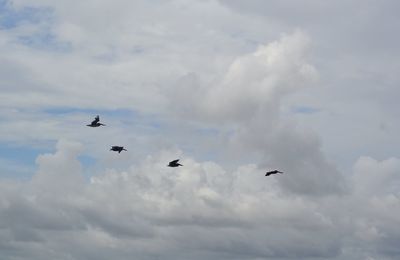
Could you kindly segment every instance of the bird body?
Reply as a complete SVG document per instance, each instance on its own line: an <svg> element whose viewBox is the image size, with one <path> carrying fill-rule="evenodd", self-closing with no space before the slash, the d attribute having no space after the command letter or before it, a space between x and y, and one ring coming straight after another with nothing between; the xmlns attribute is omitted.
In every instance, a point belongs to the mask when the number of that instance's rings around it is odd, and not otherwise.
<svg viewBox="0 0 400 260"><path fill-rule="evenodd" d="M169 167L175 167L184 166L178 163L179 159L176 160L174 160L168 163L170 164L166 165Z"/></svg>
<svg viewBox="0 0 400 260"><path fill-rule="evenodd" d="M98 114L93 121L92 120L91 124L89 124L86 126L93 127L105 126L105 124L99 123L100 119Z"/></svg>
<svg viewBox="0 0 400 260"><path fill-rule="evenodd" d="M128 151L122 146L112 146L110 150L111 151L117 151L119 153L124 150L124 151Z"/></svg>
<svg viewBox="0 0 400 260"><path fill-rule="evenodd" d="M277 174L278 173L282 174L284 173L278 170L272 170L274 171L270 171L266 172L265 176L269 176L273 174Z"/></svg>

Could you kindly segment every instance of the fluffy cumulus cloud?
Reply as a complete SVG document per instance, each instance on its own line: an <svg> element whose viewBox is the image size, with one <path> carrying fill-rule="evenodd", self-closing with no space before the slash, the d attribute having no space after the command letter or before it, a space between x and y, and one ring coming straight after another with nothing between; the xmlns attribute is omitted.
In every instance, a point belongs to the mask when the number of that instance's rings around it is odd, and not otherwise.
<svg viewBox="0 0 400 260"><path fill-rule="evenodd" d="M369 158L361 158L355 165L352 179L347 180L354 185L348 194L314 198L307 196L295 196L285 193L285 187L278 186L278 178L266 179L254 164L243 165L231 172L214 162L198 162L190 158L185 158L184 167L177 169L166 168L165 163L178 151L163 151L124 171L109 170L86 181L77 158L81 150L81 144L62 140L57 145L57 151L53 154L40 155L37 161L38 170L33 179L25 183L2 182L1 197L1 235L2 254L5 259L86 259L129 258L152 259L156 258L173 259L307 259L311 258L356 259L383 259L396 259L399 253L397 243L399 235L397 214L400 209L399 193L393 180L400 169L399 158L380 162Z"/></svg>
<svg viewBox="0 0 400 260"><path fill-rule="evenodd" d="M147 1L84 2L78 5L69 1L0 1L0 108L0 143L0 161L9 164L0 171L8 171L0 181L0 255L3 260L42 259L78 260L95 259L239 259L243 260L278 259L399 259L400 219L400 155L392 146L397 141L396 123L392 120L396 106L384 92L398 93L394 86L398 80L394 74L383 81L379 51L365 50L353 35L368 39L364 30L376 32L373 21L383 24L397 24L388 4L374 4L374 10L355 1L323 4L307 0L290 7L278 1ZM94 129L84 126L98 113L106 126ZM109 145L125 145L128 150L118 154L109 151ZM25 162L29 150L36 167L14 166ZM167 162L180 157L183 167L169 169ZM343 18L333 26L330 15L321 15L328 10ZM268 169L281 169L285 174L263 176ZM378 98L383 105L384 116L377 112L374 98ZM384 69L388 71L399 63L389 57ZM32 171L31 176L21 179L10 177L21 172ZM383 92L374 92L374 82L382 83ZM366 51L370 54L371 64L364 59ZM336 40L345 36L347 43ZM389 36L379 30L384 40Z"/></svg>
<svg viewBox="0 0 400 260"><path fill-rule="evenodd" d="M297 126L295 121L283 120L281 116L281 103L283 98L308 86L315 85L318 76L315 68L307 62L306 58L310 39L302 32L297 30L294 34L280 36L279 40L259 47L255 52L236 58L231 64L220 80L211 85L202 86L194 74L185 76L179 84L185 87L178 88L172 94L172 106L185 116L190 118L197 117L201 120L212 121L228 125L234 129L228 142L233 148L260 154L262 159L272 167L282 165L286 171L295 173L288 177L281 178L280 183L289 191L302 194L317 195L343 192L344 186L341 175L326 159L320 149L320 143L318 137L312 132Z"/></svg>

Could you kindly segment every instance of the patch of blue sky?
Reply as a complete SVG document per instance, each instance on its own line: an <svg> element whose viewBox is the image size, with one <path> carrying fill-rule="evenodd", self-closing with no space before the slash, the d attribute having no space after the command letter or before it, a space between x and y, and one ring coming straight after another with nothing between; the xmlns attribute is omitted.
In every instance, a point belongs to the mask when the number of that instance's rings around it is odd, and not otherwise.
<svg viewBox="0 0 400 260"><path fill-rule="evenodd" d="M6 143L0 143L0 157L4 159L13 161L24 164L34 164L38 154L48 153L52 151L42 148L40 148L28 146L17 146L12 144Z"/></svg>
<svg viewBox="0 0 400 260"><path fill-rule="evenodd" d="M146 126L147 130L153 129L154 130L161 130L166 127L164 123L155 116L153 115L144 115L132 109L87 109L67 107L54 107L42 110L42 112L46 113L53 116L64 116L70 114L85 114L88 118L88 122L92 119L97 115L99 115L102 121L106 123L107 119L117 119L122 125L137 126Z"/></svg>
<svg viewBox="0 0 400 260"><path fill-rule="evenodd" d="M31 48L42 50L54 51L59 52L69 52L72 48L70 43L58 41L54 35L45 30L28 36L22 36L18 37L18 42L22 44Z"/></svg>
<svg viewBox="0 0 400 260"><path fill-rule="evenodd" d="M31 24L39 27L32 35L21 35L16 38L17 42L31 48L51 51L64 52L70 51L72 47L70 43L59 41L51 31L51 27L54 21L53 12L50 8L26 7L19 9L13 8L12 3L9 1L0 0L0 29L11 30L23 24Z"/></svg>
<svg viewBox="0 0 400 260"><path fill-rule="evenodd" d="M0 143L0 179L28 180L30 180L37 170L36 160L39 155L43 154L54 153L54 149L35 148L28 146L17 146L6 143ZM81 155L77 158L82 165L84 169L95 167L97 160L90 156L86 155Z"/></svg>
<svg viewBox="0 0 400 260"><path fill-rule="evenodd" d="M82 172L84 179L88 182L90 182L91 177L98 175L102 175L104 172L105 168L103 164L95 158L87 155L79 155L77 159L78 159L82 166ZM122 166L121 171L124 169ZM123 166L127 167L126 165Z"/></svg>
<svg viewBox="0 0 400 260"><path fill-rule="evenodd" d="M4 0L0 0L0 27L4 29L11 29L16 27L22 23L31 23L36 24L41 22L45 20L50 20L52 13L49 8L45 8L25 7L20 9L16 9L12 7L11 1Z"/></svg>
<svg viewBox="0 0 400 260"><path fill-rule="evenodd" d="M143 124L150 127L155 129L159 129L163 128L164 124L161 119L160 121L155 115L144 115L133 109L99 109L83 108L61 107L54 107L50 108L47 108L41 111L48 114L55 116L61 116L69 114L84 114L88 115L89 119L94 116L98 115L102 118L118 118L122 124L133 125L137 123Z"/></svg>
<svg viewBox="0 0 400 260"><path fill-rule="evenodd" d="M22 164L12 160L8 160L1 158L0 159L0 179L6 179L20 181L26 181L30 180L36 171L37 167L34 165L28 165Z"/></svg>
<svg viewBox="0 0 400 260"><path fill-rule="evenodd" d="M53 115L74 114L86 114L94 116L97 115L103 116L126 117L138 117L138 113L134 110L130 109L113 109L109 110L101 109L80 108L64 107L55 107L51 108L48 108L43 110L43 112Z"/></svg>
<svg viewBox="0 0 400 260"><path fill-rule="evenodd" d="M55 108L49 108L44 110L45 113L55 116L60 116L78 114L85 114L88 118L88 122L92 120L96 115L99 115L101 120L106 124L110 120L118 120L120 124L133 126L136 125L145 125L149 126L153 128L159 128L157 120L154 119L150 116L145 116L134 110L130 109L87 109L64 107L59 107Z"/></svg>
<svg viewBox="0 0 400 260"><path fill-rule="evenodd" d="M36 167L35 161L39 154L42 154L51 152L50 150L35 148L28 146L18 146L7 143L0 143L0 160L2 164L0 168L0 178L10 178L14 179L23 180L30 179L33 175L35 171Z"/></svg>

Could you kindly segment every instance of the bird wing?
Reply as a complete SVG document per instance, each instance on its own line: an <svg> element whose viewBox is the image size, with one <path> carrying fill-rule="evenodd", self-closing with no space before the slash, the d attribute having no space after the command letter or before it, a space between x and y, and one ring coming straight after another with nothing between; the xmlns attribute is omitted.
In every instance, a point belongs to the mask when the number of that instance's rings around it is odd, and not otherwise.
<svg viewBox="0 0 400 260"><path fill-rule="evenodd" d="M180 160L178 159L176 160L174 160L170 162L170 163L174 164L178 162Z"/></svg>
<svg viewBox="0 0 400 260"><path fill-rule="evenodd" d="M283 173L283 172L276 170L272 170L274 171L270 171L266 172L266 175L264 176L269 176L270 175L279 173Z"/></svg>

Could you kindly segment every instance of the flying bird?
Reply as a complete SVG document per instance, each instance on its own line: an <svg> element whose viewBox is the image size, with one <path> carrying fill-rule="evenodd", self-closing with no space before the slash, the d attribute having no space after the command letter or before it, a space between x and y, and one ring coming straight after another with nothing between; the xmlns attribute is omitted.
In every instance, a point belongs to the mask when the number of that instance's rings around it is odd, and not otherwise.
<svg viewBox="0 0 400 260"><path fill-rule="evenodd" d="M117 151L119 153L124 150L124 151L128 151L122 146L112 146L110 150L111 151Z"/></svg>
<svg viewBox="0 0 400 260"><path fill-rule="evenodd" d="M93 127L105 126L105 124L99 123L100 119L99 115L97 115L93 121L92 120L91 124L89 124L86 126Z"/></svg>
<svg viewBox="0 0 400 260"><path fill-rule="evenodd" d="M172 160L174 161L169 162L168 167L175 167L184 166L178 163L179 159L176 160Z"/></svg>
<svg viewBox="0 0 400 260"><path fill-rule="evenodd" d="M265 176L269 176L273 174L277 174L278 173L282 174L284 173L278 170L272 170L274 171L270 171L266 172Z"/></svg>

